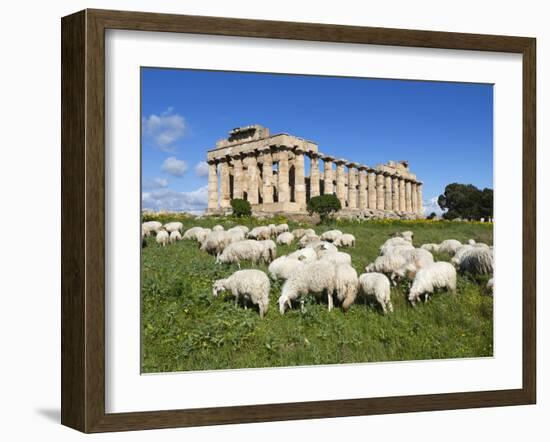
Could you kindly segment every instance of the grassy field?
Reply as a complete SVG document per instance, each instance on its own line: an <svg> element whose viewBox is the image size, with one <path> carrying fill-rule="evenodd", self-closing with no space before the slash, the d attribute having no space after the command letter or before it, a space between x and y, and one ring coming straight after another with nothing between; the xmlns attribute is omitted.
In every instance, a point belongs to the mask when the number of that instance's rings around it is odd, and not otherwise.
<svg viewBox="0 0 550 442"><path fill-rule="evenodd" d="M487 278L476 280L470 276L458 276L458 297L443 293L435 295L428 303L412 308L406 300L404 287L392 288L393 315L383 316L375 305L359 300L345 315L339 307L328 313L325 301L320 303L308 298L304 313L297 308L280 315L277 304L281 283L272 283L269 311L264 319L260 319L257 310L236 307L230 294L214 299L211 289L213 280L228 276L238 269L236 265L215 265L215 258L199 250L196 242L184 241L164 248L158 247L154 237L147 239L147 246L142 251L142 367L144 373L175 371L369 362L491 356L493 351L493 301L484 288ZM357 237L356 247L347 250L358 273L363 273L365 266L376 258L379 246L395 231L413 230L415 246L452 238L465 242L470 238L492 244L492 224L432 221L371 221L367 222L339 221L328 225L314 226L317 234L336 227ZM197 225L208 227L219 223L227 228L237 224L252 226L269 222L251 219L237 222L227 218L211 218L199 220L171 216L183 222L185 229ZM297 249L295 245L277 247L279 256ZM289 223L291 230L304 224ZM449 256L441 255L436 260L449 260ZM242 268L253 267L245 262ZM158 217L163 223L169 219Z"/></svg>

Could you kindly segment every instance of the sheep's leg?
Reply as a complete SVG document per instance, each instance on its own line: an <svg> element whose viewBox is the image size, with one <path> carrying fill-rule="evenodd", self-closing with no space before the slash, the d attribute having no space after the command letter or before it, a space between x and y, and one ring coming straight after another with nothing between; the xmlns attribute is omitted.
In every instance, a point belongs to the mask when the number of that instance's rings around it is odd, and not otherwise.
<svg viewBox="0 0 550 442"><path fill-rule="evenodd" d="M384 316L385 314L386 316L387 312L386 306L384 302L380 303L380 304L382 308L383 312Z"/></svg>
<svg viewBox="0 0 550 442"><path fill-rule="evenodd" d="M393 313L393 306L390 300L389 302L388 300L387 305L388 309L390 313Z"/></svg>
<svg viewBox="0 0 550 442"><path fill-rule="evenodd" d="M328 299L328 311L330 312L333 308L334 306L333 301L333 297L332 293L327 293Z"/></svg>
<svg viewBox="0 0 550 442"><path fill-rule="evenodd" d="M301 297L300 302L300 309L303 314L305 311L305 301L303 297Z"/></svg>

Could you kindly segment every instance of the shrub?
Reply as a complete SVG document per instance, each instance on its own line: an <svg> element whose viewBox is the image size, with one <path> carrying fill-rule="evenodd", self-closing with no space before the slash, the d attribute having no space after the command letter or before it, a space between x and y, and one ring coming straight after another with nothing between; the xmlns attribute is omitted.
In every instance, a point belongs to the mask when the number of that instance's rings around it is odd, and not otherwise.
<svg viewBox="0 0 550 442"><path fill-rule="evenodd" d="M232 199L230 202L231 206L233 210L233 214L237 217L250 216L252 212L250 203L246 200L242 199Z"/></svg>
<svg viewBox="0 0 550 442"><path fill-rule="evenodd" d="M435 212L431 212L429 215L426 219L430 220L435 218L437 216Z"/></svg>
<svg viewBox="0 0 550 442"><path fill-rule="evenodd" d="M309 214L315 213L319 214L322 223L327 222L329 219L332 213L339 211L341 208L341 204L338 198L334 195L330 194L315 196L310 199L307 205L307 209Z"/></svg>

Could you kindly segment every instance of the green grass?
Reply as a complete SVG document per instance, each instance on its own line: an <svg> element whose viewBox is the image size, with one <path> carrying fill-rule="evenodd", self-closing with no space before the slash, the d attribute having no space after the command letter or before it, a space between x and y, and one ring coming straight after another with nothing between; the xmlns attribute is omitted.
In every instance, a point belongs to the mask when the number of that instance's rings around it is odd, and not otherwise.
<svg viewBox="0 0 550 442"><path fill-rule="evenodd" d="M211 289L213 280L228 276L238 269L236 265L216 265L213 257L199 250L195 242L185 241L163 248L157 246L154 238L149 238L142 254L142 369L144 373L175 371L369 362L491 356L493 352L493 312L492 297L486 295L485 278L477 279L460 275L458 281L458 295L454 296L444 292L437 294L426 303L413 308L407 303L405 287L392 288L393 314L383 316L375 305L358 300L345 315L339 307L328 313L326 302L308 298L304 313L297 308L280 315L277 304L281 283L272 283L269 312L262 321L256 309L236 306L229 294L214 299ZM353 265L359 273L378 255L378 248L393 232L407 230L415 232L415 245L452 238L465 242L470 238L492 244L492 225L475 223L412 221L374 221L366 222L340 221L324 226L313 226L318 233L336 227L357 237L357 247L345 250L352 255ZM256 220L235 221L229 218L208 218L197 220L181 216L185 229L194 225L211 226L220 223L227 228L238 223L252 226L261 223ZM278 247L278 256L297 249L295 245ZM241 263L242 268L253 267L248 263ZM450 259L443 254L435 259ZM292 229L299 224L289 223Z"/></svg>

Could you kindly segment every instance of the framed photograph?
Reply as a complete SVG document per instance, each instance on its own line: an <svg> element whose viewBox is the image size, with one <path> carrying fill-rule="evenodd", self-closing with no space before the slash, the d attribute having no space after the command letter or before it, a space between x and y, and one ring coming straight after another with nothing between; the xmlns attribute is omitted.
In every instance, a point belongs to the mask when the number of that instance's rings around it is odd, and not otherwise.
<svg viewBox="0 0 550 442"><path fill-rule="evenodd" d="M62 18L62 423L84 433L531 404L536 402L536 275L535 38L98 10L87 10Z"/></svg>

